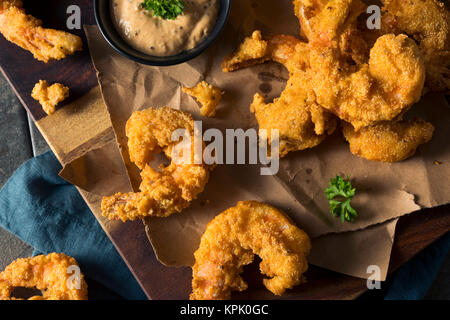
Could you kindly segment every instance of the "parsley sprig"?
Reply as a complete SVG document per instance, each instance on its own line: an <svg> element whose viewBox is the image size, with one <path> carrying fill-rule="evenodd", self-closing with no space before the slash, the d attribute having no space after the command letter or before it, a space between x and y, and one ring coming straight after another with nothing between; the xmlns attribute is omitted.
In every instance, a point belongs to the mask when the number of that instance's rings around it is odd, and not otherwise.
<svg viewBox="0 0 450 320"><path fill-rule="evenodd" d="M346 221L353 222L358 215L355 209L351 206L351 202L356 192L356 188L353 188L349 176L345 179L339 175L330 180L329 187L325 189L325 193L329 202L330 211L332 215L336 217L340 217L342 224Z"/></svg>
<svg viewBox="0 0 450 320"><path fill-rule="evenodd" d="M180 0L144 0L141 4L143 8L147 10L152 11L154 16L157 16L167 20L175 20L177 16L183 13L184 7L184 2Z"/></svg>

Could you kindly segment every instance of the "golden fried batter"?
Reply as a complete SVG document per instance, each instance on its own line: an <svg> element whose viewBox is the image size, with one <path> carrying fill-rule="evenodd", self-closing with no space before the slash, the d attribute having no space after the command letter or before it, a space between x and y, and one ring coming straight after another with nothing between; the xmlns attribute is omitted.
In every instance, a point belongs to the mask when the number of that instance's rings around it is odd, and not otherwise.
<svg viewBox="0 0 450 320"><path fill-rule="evenodd" d="M288 81L285 89L279 98L275 99L272 103L266 104L262 95L256 94L250 107L258 122L259 128L267 130L268 138L271 142L271 130L275 129L279 130L279 152L281 157L285 156L290 152L312 148L320 144L328 135L333 133L337 125L336 118L315 103L314 96L310 94L308 80L305 74L295 73Z"/></svg>
<svg viewBox="0 0 450 320"><path fill-rule="evenodd" d="M260 64L272 60L283 64L291 73L297 69L304 70L309 64L309 50L306 44L301 42L298 38L287 35L276 35L270 36L265 39L262 38L261 31L257 30L252 33L251 37L246 37L237 51L226 57L222 64L223 72L230 72L254 65ZM297 44L300 44L297 48Z"/></svg>
<svg viewBox="0 0 450 320"><path fill-rule="evenodd" d="M21 8L23 6L23 2L20 0L0 0L0 14L4 11L10 8L11 7L17 7Z"/></svg>
<svg viewBox="0 0 450 320"><path fill-rule="evenodd" d="M250 264L256 253L262 260L260 267L261 273L270 278L264 280L264 284L268 290L277 295L282 295L285 291L303 282L303 273L308 269L307 257L311 247L310 239L305 232L296 227L284 213L267 204L252 201L238 202L236 207L231 208L218 215L208 225L204 234L201 239L200 247L195 253L195 264L193 268L192 293L190 297L193 300L217 300L230 299L231 291L244 291L248 286L240 276L244 266Z"/></svg>
<svg viewBox="0 0 450 320"><path fill-rule="evenodd" d="M6 267L4 271L0 273L0 300L14 300L15 298L11 296L15 287L33 288L42 291L42 296L33 296L28 300L87 300L87 285L81 272L79 280L72 277L76 274L71 268L78 267L76 260L61 253L52 253L46 256L41 255L30 258L24 258L18 259Z"/></svg>
<svg viewBox="0 0 450 320"><path fill-rule="evenodd" d="M266 61L270 60L270 56L268 56L268 42L262 39L261 31L257 30L252 33L251 37L246 37L243 43L239 47L237 51L232 53L227 57L225 59L222 64L222 68L223 72L231 72L236 70L254 65L263 63Z"/></svg>
<svg viewBox="0 0 450 320"><path fill-rule="evenodd" d="M342 59L351 60L358 64L367 63L370 49L379 37L386 34L406 34L418 43L426 66L426 77L425 90L450 93L450 12L442 0L383 0L383 12L381 30L367 30L366 19L357 19L368 7L359 0L294 0L295 12L300 21L302 34L312 43L325 47L339 48Z"/></svg>
<svg viewBox="0 0 450 320"><path fill-rule="evenodd" d="M382 122L372 126L366 127L356 133L351 125L345 124L343 130L344 135L350 145L350 149L352 153L361 157L372 161L391 162L395 162L402 161L414 155L419 145L426 143L431 140L434 130L433 125L420 119L412 121L388 122Z"/></svg>
<svg viewBox="0 0 450 320"><path fill-rule="evenodd" d="M189 206L191 201L196 199L197 195L202 192L209 179L210 168L204 164L194 164L194 120L190 114L167 107L162 108L150 108L146 110L134 112L127 123L126 128L130 158L141 170L142 181L139 193L119 193L113 196L103 198L101 207L103 216L111 220L119 219L123 221L133 220L150 216L165 217L182 210ZM155 170L147 164L153 159L153 155L163 152L172 161L172 151L179 141L172 141L172 135L176 129L185 129L190 135L192 143L189 163L177 164L173 162L168 167L161 167L160 171Z"/></svg>
<svg viewBox="0 0 450 320"><path fill-rule="evenodd" d="M330 0L293 0L294 12L298 19L300 24L300 30L301 34L305 39L309 40L313 38L314 33L312 29L311 19L317 16L322 11L324 7Z"/></svg>
<svg viewBox="0 0 450 320"><path fill-rule="evenodd" d="M255 113L260 129L266 129L270 143L272 140L271 131L275 129L279 130L279 151L281 158L292 151L302 150L316 146L322 142L328 135L333 133L337 124L336 118L318 105L315 101L315 96L310 84L309 76L307 71L309 67L309 45L292 36L282 35L275 35L263 40L259 31L254 31L251 42L248 37L237 52L224 62L229 70L236 70L242 66L271 60L281 63L288 69L290 76L285 89L279 98L275 99L272 103L266 104L262 95L256 94L250 108L251 112ZM242 57L256 56L246 53L246 49L252 51L252 46L264 47L265 51L259 59L253 59L249 62ZM241 57L236 60L237 56Z"/></svg>
<svg viewBox="0 0 450 320"><path fill-rule="evenodd" d="M357 18L365 11L366 7L361 1L357 0L294 0L294 11L300 22L302 35L312 44L324 47L332 47L340 50L342 58L359 63L367 62L369 49L361 34L363 32L358 29Z"/></svg>
<svg viewBox="0 0 450 320"><path fill-rule="evenodd" d="M209 117L215 117L216 113L216 109L219 104L221 99L224 92L219 88L211 85L204 81L198 83L196 87L190 88L183 87L182 89L184 93L188 94L197 99L197 100L202 106L200 111L202 116Z"/></svg>
<svg viewBox="0 0 450 320"><path fill-rule="evenodd" d="M49 86L46 80L40 80L33 89L31 96L41 104L43 109L46 113L50 115L55 112L55 107L69 96L69 88L61 84L57 83L53 84L54 85Z"/></svg>
<svg viewBox="0 0 450 320"><path fill-rule="evenodd" d="M426 86L430 91L441 91L450 93L450 12L440 0L383 0L384 8L383 6L384 14L382 20L383 27L381 32L386 32L398 34L404 33L416 40L418 43L423 55L427 71Z"/></svg>
<svg viewBox="0 0 450 320"><path fill-rule="evenodd" d="M323 46L332 46L331 42L336 42L335 46L337 47L337 43L341 34L348 28L352 28L358 16L365 11L365 6L360 0L334 0L328 1L294 0L295 12L300 22L302 31L309 42Z"/></svg>
<svg viewBox="0 0 450 320"><path fill-rule="evenodd" d="M425 78L425 67L419 50L415 42L404 35L395 36L391 35L386 35L379 38L371 50L369 64L353 65L341 60L338 50L325 47L311 46L311 52L310 56L312 87L316 95L318 104L335 114L341 119L351 123L357 130L380 121L393 120L408 110L416 102L420 100Z"/></svg>
<svg viewBox="0 0 450 320"><path fill-rule="evenodd" d="M60 60L71 54L82 49L82 41L80 37L71 34L67 32L51 29L46 29L42 27L42 21L26 14L21 1L9 0L0 0L0 31L6 39L31 52L35 58L46 63L50 60Z"/></svg>

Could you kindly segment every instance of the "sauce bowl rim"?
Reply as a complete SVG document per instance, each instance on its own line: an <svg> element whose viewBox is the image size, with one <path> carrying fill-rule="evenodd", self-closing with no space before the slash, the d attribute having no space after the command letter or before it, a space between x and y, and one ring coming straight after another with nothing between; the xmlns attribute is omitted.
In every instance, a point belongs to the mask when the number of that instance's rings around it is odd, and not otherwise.
<svg viewBox="0 0 450 320"><path fill-rule="evenodd" d="M110 4L111 0L94 0L94 14L97 25L102 35L108 44L117 52L127 58L142 64L156 66L168 66L180 64L193 59L202 53L213 44L222 31L226 24L230 12L231 0L219 0L220 6L217 19L213 29L206 38L201 41L197 46L191 49L172 56L154 56L143 53L134 48L124 40L114 26L110 8ZM114 32L114 36L110 35ZM118 38L118 41L113 38ZM105 8L107 11L105 14Z"/></svg>

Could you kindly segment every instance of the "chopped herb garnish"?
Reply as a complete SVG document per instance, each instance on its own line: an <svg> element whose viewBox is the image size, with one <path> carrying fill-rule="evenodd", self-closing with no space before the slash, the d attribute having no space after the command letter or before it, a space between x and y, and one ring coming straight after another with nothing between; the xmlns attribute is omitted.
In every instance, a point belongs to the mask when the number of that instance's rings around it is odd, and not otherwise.
<svg viewBox="0 0 450 320"><path fill-rule="evenodd" d="M144 0L141 4L143 8L152 12L154 16L157 16L167 20L176 20L177 16L183 13L184 7L184 2L179 0Z"/></svg>
<svg viewBox="0 0 450 320"><path fill-rule="evenodd" d="M346 221L353 222L358 215L356 211L351 205L351 201L355 195L356 189L352 186L349 175L346 179L338 175L330 180L329 187L325 189L325 193L329 202L330 211L332 215L336 217L340 217L342 224Z"/></svg>

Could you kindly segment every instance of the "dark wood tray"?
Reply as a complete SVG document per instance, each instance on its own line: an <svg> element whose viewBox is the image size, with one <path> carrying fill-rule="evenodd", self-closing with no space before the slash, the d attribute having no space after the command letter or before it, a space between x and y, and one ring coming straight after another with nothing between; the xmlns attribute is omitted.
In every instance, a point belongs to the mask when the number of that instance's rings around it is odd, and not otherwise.
<svg viewBox="0 0 450 320"><path fill-rule="evenodd" d="M52 82L60 82L70 87L71 96L67 103L81 97L92 88L98 85L95 72L90 58L83 30L75 30L74 32L84 39L84 50L64 60L47 64L34 60L31 54L0 37L0 67L25 108L36 121L46 116L38 102L31 98L30 94L35 83L42 78ZM140 245L132 245L125 235L120 232L111 237L114 243L148 296L153 299L187 299L191 288L191 268L169 268L158 263L147 239L141 223L131 223L123 230L128 234L132 229L134 240ZM450 230L450 205L423 210L401 218L397 227L390 267L391 273L427 246ZM366 290L366 281L312 266L307 273L308 283L290 291L284 298L289 299L349 299L356 298ZM27 12L43 20L46 27L63 29L67 18L66 9L74 1L58 0L32 1L24 0ZM246 269L244 277L249 282L249 290L234 297L240 299L261 299L274 297L263 288L256 262ZM92 0L79 0L75 3L81 8L83 24L95 24ZM130 254L130 250L138 250L140 258L136 260L136 254Z"/></svg>

